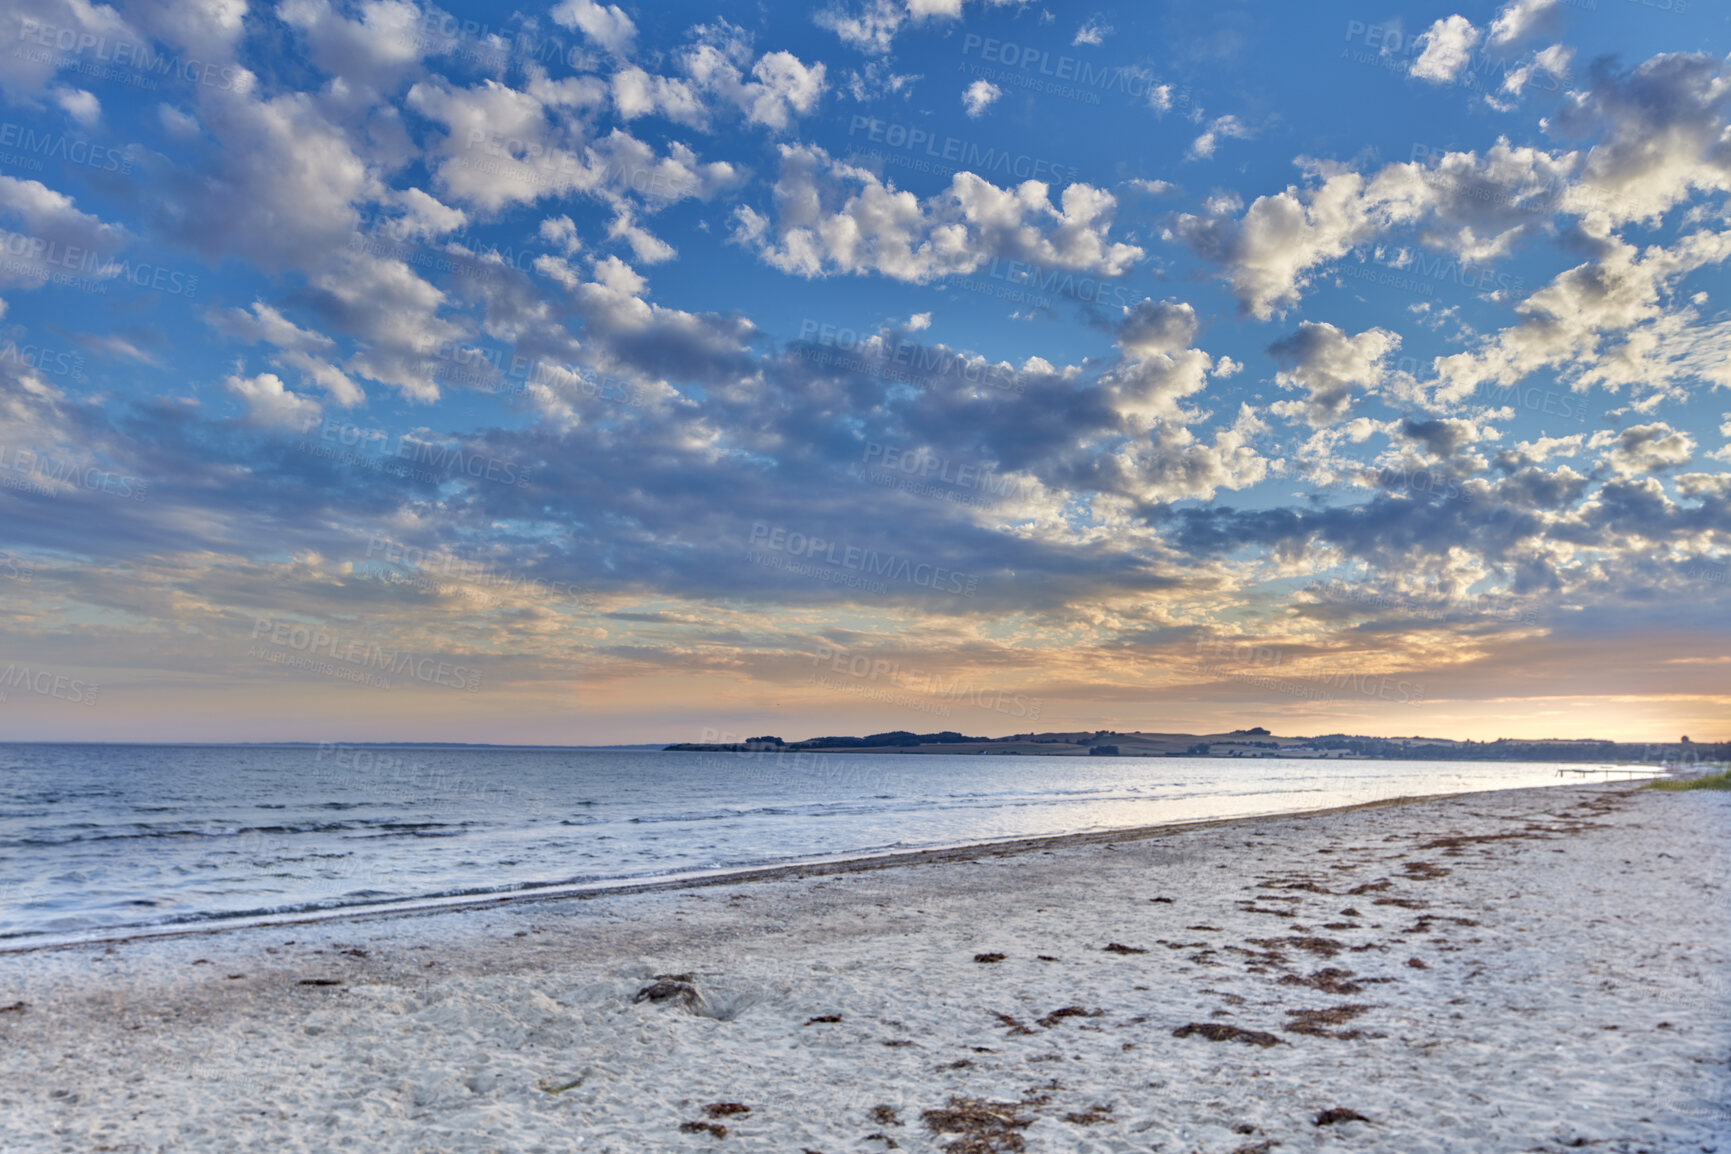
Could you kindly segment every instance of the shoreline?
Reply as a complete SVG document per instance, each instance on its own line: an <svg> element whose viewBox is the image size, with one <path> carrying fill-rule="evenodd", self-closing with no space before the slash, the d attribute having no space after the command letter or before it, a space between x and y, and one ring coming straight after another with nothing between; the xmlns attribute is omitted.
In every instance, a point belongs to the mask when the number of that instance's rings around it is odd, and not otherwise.
<svg viewBox="0 0 1731 1154"><path fill-rule="evenodd" d="M1243 1154L1338 1149L1435 1154L1484 1149L1692 1154L1731 1132L1731 904L1722 900L1731 871L1731 805L1722 794L1569 783L1160 827L1069 836L1060 844L974 846L897 864L546 901L102 943L0 955L0 1101L14 1151L104 1147L148 1151L439 1149L473 1154L541 1148L619 1153L758 1149L937 1154L972 1134L978 1151Z"/></svg>
<svg viewBox="0 0 1731 1154"><path fill-rule="evenodd" d="M239 915L139 928L139 932L114 932L97 927L80 936L16 943L0 937L0 957L137 941L221 934L274 927L431 916L514 904L668 892L739 883L789 880L1037 852L1070 846L1147 839L1227 825L1328 816L1360 810L1542 788L1577 788L1584 783L1564 780L1553 786L1413 795L1336 806L1047 835L1015 836L999 840L955 843L916 849L852 853L835 857L688 872L637 879L604 879L592 882L553 883L517 891L409 898L279 914Z"/></svg>

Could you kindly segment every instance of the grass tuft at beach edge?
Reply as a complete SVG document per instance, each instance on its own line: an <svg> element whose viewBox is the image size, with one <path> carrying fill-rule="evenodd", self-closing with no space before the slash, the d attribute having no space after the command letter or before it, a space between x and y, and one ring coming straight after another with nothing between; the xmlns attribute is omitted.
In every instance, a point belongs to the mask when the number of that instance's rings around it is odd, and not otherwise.
<svg viewBox="0 0 1731 1154"><path fill-rule="evenodd" d="M1716 773L1690 779L1663 779L1650 782L1642 788L1669 791L1678 791L1704 789L1721 790L1731 789L1731 765Z"/></svg>

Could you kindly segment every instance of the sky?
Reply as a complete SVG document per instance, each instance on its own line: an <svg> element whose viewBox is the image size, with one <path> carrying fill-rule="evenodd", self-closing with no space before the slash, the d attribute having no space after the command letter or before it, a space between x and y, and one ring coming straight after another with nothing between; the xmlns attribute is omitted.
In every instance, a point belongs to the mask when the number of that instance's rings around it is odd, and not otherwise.
<svg viewBox="0 0 1731 1154"><path fill-rule="evenodd" d="M1059 4L997 0L435 6L408 0L3 0L0 40L0 738L15 740L390 740L597 744L888 731L1150 730L1658 740L1731 738L1731 68L1731 11L1682 0Z"/></svg>

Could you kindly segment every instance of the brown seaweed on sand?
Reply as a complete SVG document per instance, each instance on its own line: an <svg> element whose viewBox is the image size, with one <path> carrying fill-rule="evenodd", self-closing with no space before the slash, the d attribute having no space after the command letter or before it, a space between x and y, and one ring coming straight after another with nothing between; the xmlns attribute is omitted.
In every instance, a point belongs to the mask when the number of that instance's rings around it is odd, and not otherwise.
<svg viewBox="0 0 1731 1154"><path fill-rule="evenodd" d="M732 1102L718 1102L709 1104L703 1107L703 1111L706 1116L712 1119L735 1115L751 1113L751 1107L740 1103Z"/></svg>
<svg viewBox="0 0 1731 1154"><path fill-rule="evenodd" d="M1005 960L1007 955L997 952L976 954L973 959L976 963L987 964L997 963Z"/></svg>
<svg viewBox="0 0 1731 1154"><path fill-rule="evenodd" d="M1319 1112L1314 1124L1318 1127L1327 1126L1349 1121L1359 1121L1374 1124L1371 1120L1353 1110L1341 1107L1336 1107Z"/></svg>
<svg viewBox="0 0 1731 1154"><path fill-rule="evenodd" d="M1128 946L1113 942L1104 947L1105 952L1123 955L1144 954L1148 952L1147 949Z"/></svg>
<svg viewBox="0 0 1731 1154"><path fill-rule="evenodd" d="M1080 1017L1095 1018L1104 1016L1105 1011L1101 1009L1089 1011L1079 1005L1071 1005L1056 1010L1038 1020L1038 1024L1043 1027L1049 1029L1055 1026L1063 1019L1071 1017Z"/></svg>
<svg viewBox="0 0 1731 1154"><path fill-rule="evenodd" d="M698 1121L688 1121L681 1124L679 1128L681 1132L690 1133L708 1133L717 1139L726 1137L728 1129L724 1124Z"/></svg>
<svg viewBox="0 0 1731 1154"><path fill-rule="evenodd" d="M922 1110L921 1119L935 1135L957 1135L956 1139L941 1147L949 1154L1016 1154L1025 1148L1020 1132L1034 1120L1017 1114L1020 1104L952 1096L945 1108Z"/></svg>
<svg viewBox="0 0 1731 1154"><path fill-rule="evenodd" d="M1331 967L1315 971L1307 978L1291 974L1283 975L1279 980L1279 984L1304 986L1325 993L1342 996L1360 993L1364 987L1358 982L1351 980L1354 976L1353 971Z"/></svg>
<svg viewBox="0 0 1731 1154"><path fill-rule="evenodd" d="M1261 946L1271 951L1279 951L1283 946L1325 957L1333 957L1345 948L1344 944L1336 940L1313 936L1299 936L1274 939L1247 939L1251 944Z"/></svg>
<svg viewBox="0 0 1731 1154"><path fill-rule="evenodd" d="M872 1121L880 1125L902 1125L894 1107L888 1104L880 1104L872 1106L868 1114Z"/></svg>
<svg viewBox="0 0 1731 1154"><path fill-rule="evenodd" d="M1266 1048L1281 1044L1281 1040L1274 1035L1265 1032L1248 1030L1218 1022L1202 1023L1193 1022L1173 1030L1173 1037L1183 1038L1198 1034L1211 1041L1238 1041Z"/></svg>
<svg viewBox="0 0 1731 1154"><path fill-rule="evenodd" d="M1360 1030L1340 1031L1329 1030L1329 1026L1342 1024L1355 1018L1372 1008L1370 1005L1351 1003L1323 1009L1297 1009L1287 1011L1290 1020L1285 1028L1288 1032L1314 1036L1329 1037L1352 1040L1365 1035Z"/></svg>
<svg viewBox="0 0 1731 1154"><path fill-rule="evenodd" d="M700 997L690 974L656 974L656 980L638 990L632 1000L634 1004L646 1001L656 1004L673 1001L690 1008L699 1003Z"/></svg>

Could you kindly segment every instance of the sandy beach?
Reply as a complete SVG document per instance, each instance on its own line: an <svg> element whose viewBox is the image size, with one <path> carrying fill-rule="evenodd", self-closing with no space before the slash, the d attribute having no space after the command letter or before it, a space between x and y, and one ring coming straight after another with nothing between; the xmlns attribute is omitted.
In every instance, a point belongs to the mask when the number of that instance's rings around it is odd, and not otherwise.
<svg viewBox="0 0 1731 1154"><path fill-rule="evenodd" d="M0 955L0 1151L218 1151L954 1151L1202 1152L1383 1151L1731 1151L1731 842L1731 802L1721 793L1662 794L1602 784L1493 793L970 852L877 868L409 916L361 918Z"/></svg>

